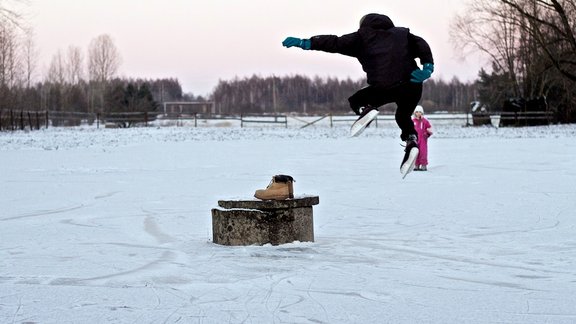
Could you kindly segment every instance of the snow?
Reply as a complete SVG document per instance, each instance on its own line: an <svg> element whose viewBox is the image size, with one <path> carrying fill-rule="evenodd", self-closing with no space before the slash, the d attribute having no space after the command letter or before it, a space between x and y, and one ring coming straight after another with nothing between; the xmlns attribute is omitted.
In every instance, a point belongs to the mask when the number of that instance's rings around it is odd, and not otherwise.
<svg viewBox="0 0 576 324"><path fill-rule="evenodd" d="M439 126L429 142L429 172L413 172L403 181L398 169L403 154L396 127L369 128L358 138L347 137L348 124L336 127L312 126L304 129L290 128L153 127L128 129L58 128L29 132L0 132L0 323L576 323L576 186L576 125L517 128ZM296 195L318 195L321 203L314 207L315 242L298 242L277 246L222 247L211 242L211 211L220 199L251 199L255 190L266 187L272 175L280 173L294 176Z"/></svg>

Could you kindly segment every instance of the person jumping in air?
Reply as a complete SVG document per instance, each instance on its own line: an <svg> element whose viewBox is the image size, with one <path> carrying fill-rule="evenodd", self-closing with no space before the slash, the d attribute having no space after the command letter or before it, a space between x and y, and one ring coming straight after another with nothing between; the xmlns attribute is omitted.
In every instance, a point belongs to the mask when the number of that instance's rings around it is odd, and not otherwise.
<svg viewBox="0 0 576 324"><path fill-rule="evenodd" d="M378 108L385 104L393 102L397 104L395 119L401 131L401 140L406 142L405 153L401 165L400 170L404 177L413 169L418 152L417 133L411 118L412 114L422 95L422 83L431 76L434 70L434 63L431 50L427 42L422 38L412 34L408 28L396 27L388 16L372 13L363 17L360 21L360 28L355 32L341 36L329 35L319 35L306 39L288 37L281 43L286 47L298 47L305 50L315 50L346 55L357 58L366 74L368 86L359 90L348 99L351 108L359 117L351 129L351 135L356 136L362 132L378 114ZM416 57L421 61L422 69L415 62Z"/></svg>
<svg viewBox="0 0 576 324"><path fill-rule="evenodd" d="M419 153L417 158L415 162L415 171L427 171L428 159L428 138L433 134L431 122L423 116L424 111L422 106L418 105L414 111L414 115L413 122L418 135L418 139Z"/></svg>

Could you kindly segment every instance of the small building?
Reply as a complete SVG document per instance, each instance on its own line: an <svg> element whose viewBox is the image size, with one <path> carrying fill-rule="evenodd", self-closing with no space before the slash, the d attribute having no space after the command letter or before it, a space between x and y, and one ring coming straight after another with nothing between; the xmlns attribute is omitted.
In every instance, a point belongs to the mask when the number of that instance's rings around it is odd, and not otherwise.
<svg viewBox="0 0 576 324"><path fill-rule="evenodd" d="M164 117L172 117L193 116L197 114L209 115L215 113L215 105L213 101L208 101L204 102L163 102L163 111Z"/></svg>

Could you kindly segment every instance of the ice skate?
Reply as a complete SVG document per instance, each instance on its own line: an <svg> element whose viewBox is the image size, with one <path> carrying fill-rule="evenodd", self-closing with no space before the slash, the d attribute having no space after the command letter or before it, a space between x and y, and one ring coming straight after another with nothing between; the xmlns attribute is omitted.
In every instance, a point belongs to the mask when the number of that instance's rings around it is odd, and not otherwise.
<svg viewBox="0 0 576 324"><path fill-rule="evenodd" d="M406 143L405 154L400 167L400 171L404 179L407 175L409 173L414 170L415 162L418 156L419 152L416 135L410 135Z"/></svg>
<svg viewBox="0 0 576 324"><path fill-rule="evenodd" d="M371 106L367 106L360 110L360 115L358 119L354 123L351 127L350 134L351 137L359 136L372 121L376 118L379 113L378 109Z"/></svg>

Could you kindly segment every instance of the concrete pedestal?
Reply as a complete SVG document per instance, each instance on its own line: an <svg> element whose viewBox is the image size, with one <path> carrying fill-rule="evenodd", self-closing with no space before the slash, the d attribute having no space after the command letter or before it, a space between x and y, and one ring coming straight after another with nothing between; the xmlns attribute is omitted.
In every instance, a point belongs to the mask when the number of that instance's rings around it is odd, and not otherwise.
<svg viewBox="0 0 576 324"><path fill-rule="evenodd" d="M319 204L319 196L304 196L291 199L276 201L248 200L222 200L218 201L219 208L212 208L213 242L222 245L260 245L267 244L278 245L295 241L308 242L314 242L313 221L313 213L312 206Z"/></svg>

